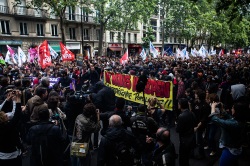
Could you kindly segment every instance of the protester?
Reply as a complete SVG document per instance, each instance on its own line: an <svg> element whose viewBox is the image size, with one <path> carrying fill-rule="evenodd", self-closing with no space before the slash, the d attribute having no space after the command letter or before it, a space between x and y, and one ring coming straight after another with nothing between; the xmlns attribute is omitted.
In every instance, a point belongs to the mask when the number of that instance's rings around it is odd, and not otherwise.
<svg viewBox="0 0 250 166"><path fill-rule="evenodd" d="M123 124L121 117L118 115L112 115L109 119L109 128L106 133L106 134L101 140L98 152L98 161L97 165L100 166L133 166L134 164L134 157L131 152L130 153L132 147L137 150L139 149L136 141L136 137L130 132L122 127L122 122Z"/></svg>
<svg viewBox="0 0 250 166"><path fill-rule="evenodd" d="M178 100L178 106L181 111L181 113L178 118L178 122L176 128L176 130L179 134L180 145L179 150L179 165L182 166L189 166L189 158L191 154L191 150L194 148L195 140L194 130L195 124L196 121L195 116L192 112L187 109L189 109L188 100L184 98L182 98Z"/></svg>
<svg viewBox="0 0 250 166"><path fill-rule="evenodd" d="M38 111L39 122L35 125L31 127L27 135L27 140L26 140L28 144L31 144L31 150L30 165L33 166L37 165L56 166L62 166L63 162L63 139L62 134L59 127L55 125L54 124L53 122L49 121L50 115L49 110L47 109L42 109Z"/></svg>
<svg viewBox="0 0 250 166"><path fill-rule="evenodd" d="M9 92L10 94L8 98L16 102L16 106L14 115L12 119L9 119L5 112L1 111L0 112L0 129L1 133L0 140L0 165L4 166L9 165L22 166L22 159L21 155L22 151L22 146L20 140L18 128L18 123L20 119L21 115L21 92L16 90L16 94L12 94L12 92Z"/></svg>
<svg viewBox="0 0 250 166"><path fill-rule="evenodd" d="M154 151L153 156L154 166L165 166L163 165L171 166L175 166L176 153L175 150L174 144L171 142L170 137L170 131L167 129L162 127L158 129L156 133L156 142L157 140L156 148Z"/></svg>

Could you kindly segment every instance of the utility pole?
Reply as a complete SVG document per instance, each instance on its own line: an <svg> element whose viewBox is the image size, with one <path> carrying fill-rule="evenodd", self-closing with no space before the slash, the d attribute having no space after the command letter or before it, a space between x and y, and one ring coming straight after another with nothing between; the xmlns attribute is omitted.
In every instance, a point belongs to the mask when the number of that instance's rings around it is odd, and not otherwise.
<svg viewBox="0 0 250 166"><path fill-rule="evenodd" d="M84 53L84 41L83 28L83 13L82 0L80 1L81 5L81 38L82 52L82 56Z"/></svg>
<svg viewBox="0 0 250 166"><path fill-rule="evenodd" d="M163 58L164 52L164 39L165 41L164 35L165 37L164 29L164 25L165 11L165 1L163 1L162 6L163 4L162 9L162 17L161 14L161 9L160 12L160 17L162 25L161 23L162 28L161 26L162 36L162 51L161 49L162 56Z"/></svg>

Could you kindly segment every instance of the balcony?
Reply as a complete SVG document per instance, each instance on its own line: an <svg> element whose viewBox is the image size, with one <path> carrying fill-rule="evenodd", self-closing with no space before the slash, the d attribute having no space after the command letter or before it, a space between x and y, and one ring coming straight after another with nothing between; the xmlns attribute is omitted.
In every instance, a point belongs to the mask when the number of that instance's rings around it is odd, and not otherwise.
<svg viewBox="0 0 250 166"><path fill-rule="evenodd" d="M15 6L13 9L13 14L14 14L16 19L21 20L27 20L28 17L31 20L35 19L36 20L42 21L46 21L46 20L48 17L47 11L45 10L33 8L28 8L25 6Z"/></svg>
<svg viewBox="0 0 250 166"><path fill-rule="evenodd" d="M73 14L65 13L66 19L67 21L81 23L81 15L82 17L82 22L84 23L88 23L92 24L96 23L95 18L92 16L88 16L77 14Z"/></svg>
<svg viewBox="0 0 250 166"><path fill-rule="evenodd" d="M4 6L0 5L0 13L9 14L9 7L8 6Z"/></svg>
<svg viewBox="0 0 250 166"><path fill-rule="evenodd" d="M88 36L84 36L84 40L90 40L90 37Z"/></svg>

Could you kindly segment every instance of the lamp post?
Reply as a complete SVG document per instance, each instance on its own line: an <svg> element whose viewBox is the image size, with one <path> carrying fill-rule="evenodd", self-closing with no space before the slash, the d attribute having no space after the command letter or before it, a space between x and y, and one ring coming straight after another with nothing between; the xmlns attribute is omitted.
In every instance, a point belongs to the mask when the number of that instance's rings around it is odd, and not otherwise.
<svg viewBox="0 0 250 166"><path fill-rule="evenodd" d="M83 15L82 4L82 0L80 1L81 5L81 38L82 52L82 56L84 53L84 42L83 29Z"/></svg>

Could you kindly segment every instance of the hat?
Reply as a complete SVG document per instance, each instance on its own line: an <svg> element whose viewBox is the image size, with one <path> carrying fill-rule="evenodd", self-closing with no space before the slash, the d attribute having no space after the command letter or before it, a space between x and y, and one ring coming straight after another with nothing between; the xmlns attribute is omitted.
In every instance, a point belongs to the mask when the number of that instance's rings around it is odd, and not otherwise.
<svg viewBox="0 0 250 166"><path fill-rule="evenodd" d="M130 70L129 74L130 73L132 75L136 75L136 72L134 70Z"/></svg>

